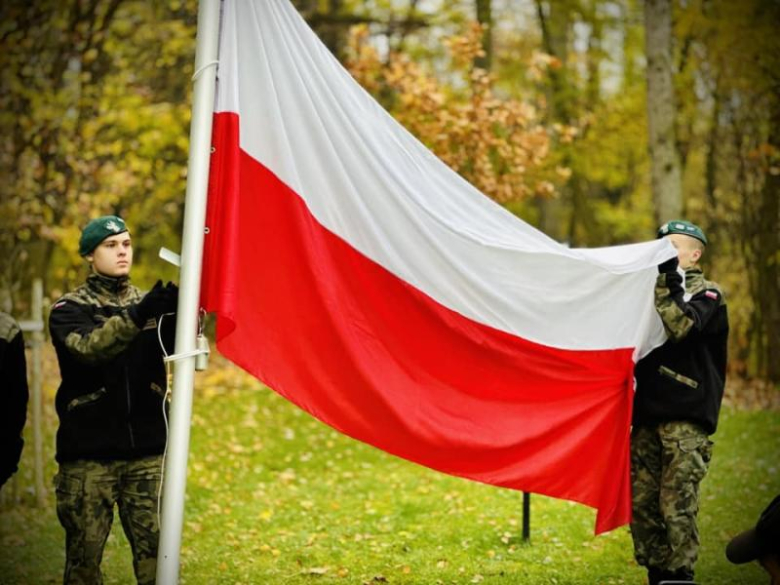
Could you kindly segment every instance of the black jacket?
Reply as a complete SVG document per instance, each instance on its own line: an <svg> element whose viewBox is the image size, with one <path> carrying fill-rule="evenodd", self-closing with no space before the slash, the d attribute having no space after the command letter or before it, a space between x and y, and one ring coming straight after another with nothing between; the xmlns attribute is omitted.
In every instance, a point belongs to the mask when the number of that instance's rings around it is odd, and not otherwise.
<svg viewBox="0 0 780 585"><path fill-rule="evenodd" d="M0 487L4 484L17 469L24 443L21 435L25 423L28 398L28 389L23 335L17 323L8 314L0 313L0 377L1 383L0 400Z"/></svg>
<svg viewBox="0 0 780 585"><path fill-rule="evenodd" d="M139 329L126 311L143 297L126 277L117 279L92 273L83 285L54 303L49 320L50 331L59 362L62 379L56 398L56 408L60 421L57 437L57 461L62 462L80 459L106 460L129 459L160 454L164 451L166 435L163 413L165 402L166 375L157 333L157 320L151 319ZM163 340L169 353L173 350L174 315L163 318Z"/></svg>
<svg viewBox="0 0 780 585"><path fill-rule="evenodd" d="M656 308L664 324L669 340L637 363L635 370L637 387L634 403L633 424L639 426L653 426L660 423L674 421L686 421L700 424L707 433L715 433L725 385L728 334L729 328L726 302L717 284L704 280L700 269L689 269L686 273L686 288L690 297L686 301L681 276L675 272L659 274L656 286Z"/></svg>

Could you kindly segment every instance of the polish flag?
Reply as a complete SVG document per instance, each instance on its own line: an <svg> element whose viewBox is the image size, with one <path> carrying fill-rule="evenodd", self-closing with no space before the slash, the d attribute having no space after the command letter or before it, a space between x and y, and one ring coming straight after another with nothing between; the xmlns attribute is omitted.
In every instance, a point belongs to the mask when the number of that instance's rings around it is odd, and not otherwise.
<svg viewBox="0 0 780 585"><path fill-rule="evenodd" d="M464 181L386 113L342 68L287 0L226 0L223 5L202 291L202 306L217 315L217 345L221 353L307 412L341 432L393 454L441 472L499 486L576 501L598 509L596 533L606 531L631 521L629 441L634 361L664 341L663 328L652 306L656 265L675 254L665 240L601 249L567 249L517 218Z"/></svg>

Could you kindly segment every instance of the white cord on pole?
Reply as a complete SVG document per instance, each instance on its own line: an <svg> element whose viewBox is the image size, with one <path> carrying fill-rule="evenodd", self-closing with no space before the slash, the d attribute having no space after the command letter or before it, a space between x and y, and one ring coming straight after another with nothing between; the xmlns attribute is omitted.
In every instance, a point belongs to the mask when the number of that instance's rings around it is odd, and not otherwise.
<svg viewBox="0 0 780 585"><path fill-rule="evenodd" d="M167 363L172 362L191 357L204 354L208 354L211 352L207 349L196 349L194 350L180 353L164 357L164 362Z"/></svg>
<svg viewBox="0 0 780 585"><path fill-rule="evenodd" d="M161 523L161 511L162 493L165 477L165 463L167 455L169 438L169 427L167 407L168 400L171 395L171 375L170 366L167 361L168 355L165 345L162 338L162 324L165 316L173 315L176 313L167 313L160 315L157 324L157 332L158 342L164 357L163 358L165 366L166 379L165 386L165 393L162 400L162 413L165 429L165 443L163 453L161 459L161 470L160 479L157 496L157 513L158 527Z"/></svg>
<svg viewBox="0 0 780 585"><path fill-rule="evenodd" d="M217 66L220 62L218 60L214 60L201 66L194 72L192 76L191 81L196 81L203 72L206 69L213 66Z"/></svg>

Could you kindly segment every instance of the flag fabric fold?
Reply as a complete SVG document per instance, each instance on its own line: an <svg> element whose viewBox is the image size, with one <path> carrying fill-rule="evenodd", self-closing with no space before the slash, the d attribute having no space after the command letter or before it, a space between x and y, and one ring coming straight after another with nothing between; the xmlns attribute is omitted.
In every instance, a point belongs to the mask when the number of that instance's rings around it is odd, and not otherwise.
<svg viewBox="0 0 780 585"><path fill-rule="evenodd" d="M652 300L656 265L675 253L666 241L590 250L568 249L513 216L461 179L388 115L333 58L287 0L226 0L223 7L202 288L202 306L217 315L217 346L223 354L295 404L341 432L396 455L443 472L491 484L572 500L597 508L597 533L630 521L629 441L634 361L665 340Z"/></svg>

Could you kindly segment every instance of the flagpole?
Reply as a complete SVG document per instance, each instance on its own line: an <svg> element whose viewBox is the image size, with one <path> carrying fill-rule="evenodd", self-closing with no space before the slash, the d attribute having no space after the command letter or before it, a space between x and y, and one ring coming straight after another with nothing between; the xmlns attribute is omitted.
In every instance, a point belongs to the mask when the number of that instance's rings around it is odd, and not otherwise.
<svg viewBox="0 0 780 585"><path fill-rule="evenodd" d="M191 419L195 355L183 356L195 352L205 222L213 111L216 81L220 16L220 0L200 0L198 11L193 97L181 257L180 289L177 313L175 353L183 358L175 360L167 453L164 472L161 526L156 577L157 585L173 585L178 584Z"/></svg>

